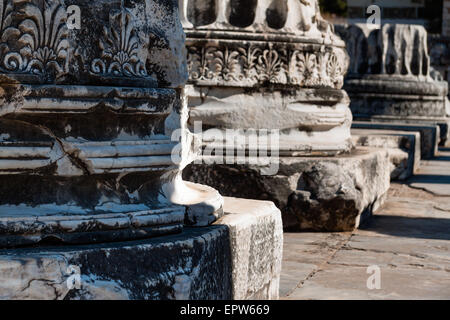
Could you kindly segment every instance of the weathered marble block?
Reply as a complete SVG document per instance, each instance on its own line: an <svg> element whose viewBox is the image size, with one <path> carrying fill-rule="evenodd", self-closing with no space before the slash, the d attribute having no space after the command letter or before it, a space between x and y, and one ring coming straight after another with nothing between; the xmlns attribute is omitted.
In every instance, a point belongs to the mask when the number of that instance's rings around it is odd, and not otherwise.
<svg viewBox="0 0 450 320"><path fill-rule="evenodd" d="M224 207L225 215L211 226L200 228L185 228L182 233L149 239L113 243L67 246L41 246L37 248L23 248L11 250L0 250L0 299L79 300L212 300L278 299L283 240L283 232L280 212L271 202L226 198Z"/></svg>

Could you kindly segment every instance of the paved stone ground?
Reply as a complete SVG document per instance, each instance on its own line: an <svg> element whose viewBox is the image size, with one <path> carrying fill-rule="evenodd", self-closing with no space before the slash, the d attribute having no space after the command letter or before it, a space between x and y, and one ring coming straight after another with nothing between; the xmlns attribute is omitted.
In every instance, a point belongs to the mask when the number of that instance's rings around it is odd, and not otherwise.
<svg viewBox="0 0 450 320"><path fill-rule="evenodd" d="M418 174L405 184L392 184L387 204L378 211L370 225L364 230L358 230L352 233L285 233L284 253L280 295L281 299L450 299L450 149L441 150L440 156L430 161L424 161ZM367 273L367 268L373 265L379 266L381 271L381 289L368 290L367 279L372 275Z"/></svg>

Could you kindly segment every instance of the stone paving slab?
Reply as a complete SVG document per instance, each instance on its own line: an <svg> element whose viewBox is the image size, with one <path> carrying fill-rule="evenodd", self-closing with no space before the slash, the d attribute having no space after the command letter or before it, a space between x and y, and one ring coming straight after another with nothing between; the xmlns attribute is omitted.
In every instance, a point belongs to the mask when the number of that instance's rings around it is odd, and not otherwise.
<svg viewBox="0 0 450 320"><path fill-rule="evenodd" d="M449 278L444 279L442 271L424 270L417 268L382 268L382 290L368 290L366 284L368 276L366 267L350 267L346 265L339 265L333 266L319 273L314 277L314 281L308 281L302 288L297 290L290 295L287 299L295 299L348 300L346 299L359 300L406 299L449 299L450 293Z"/></svg>
<svg viewBox="0 0 450 320"><path fill-rule="evenodd" d="M358 230L352 233L330 233L326 234L302 233L285 233L284 254L280 295L282 299L416 299L450 299L450 196L438 196L425 188L421 189L413 188L406 184L393 183L391 188L387 202L376 214L370 224L363 230ZM450 161L442 161L443 157L447 157L445 150L437 159L421 163L425 172L438 169L450 175ZM381 289L367 289L367 280L372 275L367 273L368 267L376 265L381 269ZM443 188L450 187L450 183L446 184L439 181Z"/></svg>
<svg viewBox="0 0 450 320"><path fill-rule="evenodd" d="M426 161L422 162L423 167L419 169L416 175L410 179L409 183L413 188L423 189L432 193L439 196L450 196L450 151L441 151L439 156L431 161Z"/></svg>

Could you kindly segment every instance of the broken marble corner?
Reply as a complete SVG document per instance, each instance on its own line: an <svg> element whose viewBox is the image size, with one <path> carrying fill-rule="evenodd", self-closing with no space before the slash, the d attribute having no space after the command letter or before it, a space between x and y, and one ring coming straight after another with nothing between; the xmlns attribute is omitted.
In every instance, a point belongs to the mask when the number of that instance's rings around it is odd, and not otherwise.
<svg viewBox="0 0 450 320"><path fill-rule="evenodd" d="M211 226L200 228L185 228L183 233L139 241L78 246L68 246L29 248L23 248L11 250L0 250L0 299L18 299L115 300L140 299L160 300L173 299L184 300L277 299L279 295L283 239L283 232L280 212L271 202L225 198L224 216Z"/></svg>

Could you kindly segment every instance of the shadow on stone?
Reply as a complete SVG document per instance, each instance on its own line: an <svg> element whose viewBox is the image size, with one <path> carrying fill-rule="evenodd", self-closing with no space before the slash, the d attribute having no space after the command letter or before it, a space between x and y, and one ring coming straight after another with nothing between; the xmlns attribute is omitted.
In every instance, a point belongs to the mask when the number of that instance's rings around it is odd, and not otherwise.
<svg viewBox="0 0 450 320"><path fill-rule="evenodd" d="M450 156L441 156L436 158L433 160L440 161L450 161Z"/></svg>
<svg viewBox="0 0 450 320"><path fill-rule="evenodd" d="M108 244L97 244L73 246L55 246L9 250L0 250L0 265L17 264L16 268L7 269L0 279L22 279L16 283L17 290L10 285L3 288L7 294L11 294L11 298L28 299L55 298L53 299L80 300L112 299L117 300L129 299L136 300L161 300L186 299L201 300L232 299L232 277L231 250L230 241L230 231L226 225L199 228L187 228L180 234L138 241L119 242ZM69 289L66 285L66 281L70 274L67 270L73 265L80 269L80 289ZM42 279L39 285L20 290L30 279ZM53 285L55 287L54 296L49 296L45 289Z"/></svg>
<svg viewBox="0 0 450 320"><path fill-rule="evenodd" d="M409 180L409 183L418 183L437 184L450 184L450 176L440 175L420 175L420 174L413 177Z"/></svg>
<svg viewBox="0 0 450 320"><path fill-rule="evenodd" d="M387 235L400 237L421 239L444 240L450 240L450 235L448 231L450 228L450 219L436 218L417 218L401 216L380 216L374 215L371 223L360 229Z"/></svg>

